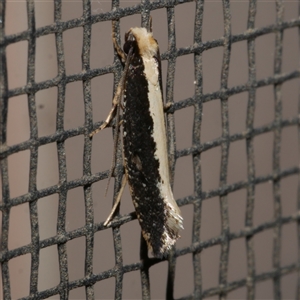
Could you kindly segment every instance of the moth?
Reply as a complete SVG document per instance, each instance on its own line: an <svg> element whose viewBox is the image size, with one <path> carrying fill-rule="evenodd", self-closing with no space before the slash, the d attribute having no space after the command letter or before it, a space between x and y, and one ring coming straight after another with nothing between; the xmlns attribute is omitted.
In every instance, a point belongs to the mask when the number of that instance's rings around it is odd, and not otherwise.
<svg viewBox="0 0 300 300"><path fill-rule="evenodd" d="M130 29L125 35L125 43L123 49L119 46L113 32L113 43L124 67L124 71L113 100L113 106L106 120L98 130L94 131L91 135L106 127L117 114L116 120L119 124L120 107L123 111L123 152L125 171L120 191L116 199L115 204L105 224L109 223L118 204L127 180L137 216L143 235L149 249L155 257L165 256L179 237L179 232L183 227L183 219L172 192L170 184L170 180L163 98L162 91L161 63L158 43L154 38L151 31L144 28L135 27ZM123 104L120 103L123 94Z"/></svg>

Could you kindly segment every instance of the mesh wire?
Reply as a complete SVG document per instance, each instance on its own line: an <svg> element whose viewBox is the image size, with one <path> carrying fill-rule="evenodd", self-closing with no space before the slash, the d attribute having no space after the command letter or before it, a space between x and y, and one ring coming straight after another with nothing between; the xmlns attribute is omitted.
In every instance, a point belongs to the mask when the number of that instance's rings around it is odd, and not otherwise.
<svg viewBox="0 0 300 300"><path fill-rule="evenodd" d="M103 223L94 223L91 187L93 183L107 178L108 171L92 174L91 169L91 140L87 135L101 123L93 124L91 98L91 78L110 73L120 74L121 70L117 64L97 69L90 69L91 28L94 23L112 20L135 14L142 14L142 24L147 24L151 11L166 7L167 13L169 48L167 52L162 54L162 60L168 60L166 101L172 103L167 115L171 168L174 174L176 158L192 155L193 159L194 181L194 195L177 200L180 206L192 204L194 209L192 241L191 246L176 250L168 259L167 299L173 299L174 279L176 258L189 253L192 254L194 272L193 293L180 299L198 299L218 295L223 299L230 291L246 286L248 299L255 299L255 283L268 279L274 280L274 299L281 299L280 279L285 275L292 272L298 272L297 298L300 299L300 254L296 263L282 266L280 257L282 235L281 230L284 224L296 222L298 230L298 250L300 242L300 216L298 212L283 218L280 193L280 179L299 173L299 167L295 166L287 169L280 169L281 132L284 127L297 126L300 140L299 118L282 119L281 89L284 82L300 77L299 68L289 73L282 73L283 34L286 29L300 26L300 19L283 21L283 1L276 0L276 23L269 26L255 29L256 1L251 0L249 4L248 21L248 29L244 34L231 35L230 0L223 0L224 26L224 37L211 41L202 42L203 1L196 1L194 42L192 46L178 49L175 43L175 22L174 11L176 6L192 1L187 0L150 2L146 0L132 7L120 8L118 0L112 0L112 11L91 16L91 1L83 0L83 16L64 22L60 19L62 15L62 2L54 1L55 22L51 25L35 29L35 4L33 0L27 0L28 30L12 35L5 35L4 31L6 2L0 1L0 53L1 57L0 72L1 109L0 136L0 156L2 187L2 200L0 207L2 214L1 250L0 256L3 286L3 299L11 299L11 283L8 264L11 259L26 254L31 254L30 295L22 299L42 299L59 294L62 299L67 299L70 290L85 286L87 299L94 299L94 283L112 277L116 279L115 298L122 299L123 274L140 269L143 299L150 299L149 268L161 261L154 258L148 258L145 243L141 243L141 261L133 264L123 265L120 235L120 226L136 218L134 213L117 218L112 222L115 253L115 268L97 274L93 273L93 251L94 233L105 229ZM9 98L24 94L28 97L30 121L30 140L11 146L6 145L8 104ZM34 78L36 38L55 33L57 54L58 74L56 78L37 83ZM37 115L35 105L35 95L38 91L56 86L58 90L58 103L56 129L54 134L38 138ZM28 41L27 85L8 90L6 54L6 46L21 41ZM39 147L53 142L57 144L59 167L59 184L38 191L36 184L37 176L37 156ZM85 118L84 126L64 131L63 119L66 84L76 81L83 81ZM14 198L10 197L8 169L8 156L26 149L30 151L29 193ZM174 78L176 58L189 54L194 54L194 62L196 87L194 97L173 103ZM24 203L30 203L31 243L12 250L8 250L9 221L11 208ZM223 58L220 90L207 94L203 94L202 85L202 55L205 50L223 46ZM79 27L83 27L82 73L66 76L62 34L65 30ZM38 292L38 274L40 250L57 244L59 261L60 283L57 287ZM256 80L255 47L255 38L274 32L276 37L274 76L260 80ZM55 193L59 195L57 235L43 240L39 239L37 200ZM202 201L216 196L220 197L222 230L220 236L204 241L200 240L201 210ZM247 41L249 79L246 84L228 88L228 80L231 45L240 41ZM267 132L274 132L273 173L258 178L255 174L253 138ZM274 197L274 220L265 223L255 227L253 223L255 185L272 180ZM274 229L273 271L257 274L254 263L254 248L253 239L256 234L267 229ZM203 144L200 139L203 104L214 99L221 99L222 133L221 137ZM219 188L209 191L202 191L201 164L201 153L218 146L221 146L221 167ZM247 180L231 184L227 183L229 144L239 140L246 140L247 150ZM67 191L78 187L84 187L84 195L86 210L85 227L66 232L66 207ZM275 121L259 128L254 128L254 112L257 88L270 85L274 86L275 102ZM84 155L83 178L67 181L65 142L69 138L84 134ZM194 106L193 133L193 146L179 151L174 148L175 135L174 111ZM66 242L82 236L86 237L85 277L70 282L68 274ZM219 285L206 290L202 290L201 251L215 245L221 245L221 256L219 266ZM247 126L245 132L229 135L228 108L229 96L248 91ZM243 237L246 241L247 261L247 277L233 282L227 282L230 241ZM239 232L229 232L228 194L241 189L247 189L246 222L244 229ZM116 191L122 178L121 155L119 150L116 174ZM300 198L298 193L298 210L300 207ZM298 189L300 194L300 183Z"/></svg>

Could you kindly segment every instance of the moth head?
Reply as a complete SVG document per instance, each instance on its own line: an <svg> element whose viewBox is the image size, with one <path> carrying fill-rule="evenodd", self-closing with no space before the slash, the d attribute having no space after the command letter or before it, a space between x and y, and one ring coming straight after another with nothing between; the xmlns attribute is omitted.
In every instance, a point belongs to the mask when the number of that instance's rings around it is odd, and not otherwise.
<svg viewBox="0 0 300 300"><path fill-rule="evenodd" d="M129 30L129 31L125 33L125 42L123 48L125 53L126 53L127 55L132 47L132 54L139 53L138 49L138 45L135 37L131 30Z"/></svg>
<svg viewBox="0 0 300 300"><path fill-rule="evenodd" d="M158 45L157 41L153 38L152 32L148 32L146 28L142 28L134 27L136 28L132 28L125 34L125 38L124 51L127 55L131 47L133 50L133 54L137 54L141 56L146 58L150 58L157 55L158 49Z"/></svg>

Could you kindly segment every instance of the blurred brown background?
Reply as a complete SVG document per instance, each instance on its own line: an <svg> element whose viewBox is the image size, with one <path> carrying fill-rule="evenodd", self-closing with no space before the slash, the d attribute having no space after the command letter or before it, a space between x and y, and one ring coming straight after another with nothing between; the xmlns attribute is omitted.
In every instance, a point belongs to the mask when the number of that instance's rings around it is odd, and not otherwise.
<svg viewBox="0 0 300 300"><path fill-rule="evenodd" d="M29 139L29 120L26 95L9 99L8 130L8 145L13 145ZM91 69L102 67L113 63L113 57L110 22L101 22L92 26ZM41 137L54 133L56 124L57 88L51 88L37 93L38 132ZM54 34L50 34L37 39L36 82L52 78L57 75L56 55ZM27 42L23 41L7 46L9 89L26 85L27 51ZM58 183L58 166L56 143L39 147L37 189L45 188ZM11 198L28 193L29 150L14 154L9 157L9 171ZM105 118L111 106L113 83L113 74L93 78L92 83L93 117L95 122ZM9 250L31 243L28 203L11 209L10 224ZM174 102L194 96L194 55L178 57L176 64ZM256 76L258 80L274 75L275 33L259 36L256 40ZM67 84L65 117L65 129L75 128L84 124L84 115L82 82ZM223 48L219 47L203 52L203 94L219 90L220 84ZM195 3L185 3L176 7L175 11L177 48L193 45ZM30 254L14 258L9 262L11 281L12 299L29 295ZM59 282L59 272L57 247L53 246L40 250L39 291L56 286ZM94 274L114 267L113 232L109 229L95 234L94 257ZM218 39L224 35L222 1L206 1L204 6L203 41ZM248 81L247 41L232 44L228 87L244 84ZM92 173L109 170L113 151L111 129L107 129L93 138ZM63 32L67 76L81 71L82 27ZM54 195L38 200L40 240L56 235L58 196ZM201 154L202 166L203 192L219 187L221 152L219 146ZM273 132L255 136L255 160L256 176L272 174ZM202 211L201 240L219 236L221 229L219 197L204 200ZM272 270L273 230L265 230L254 237L256 274ZM246 142L242 140L230 144L228 175L228 184L247 179ZM221 112L219 99L204 103L201 141L206 142L221 136ZM273 219L273 188L271 182L257 185L255 195L254 226ZM140 229L137 220L122 225L121 230L124 265L139 261ZM273 85L257 89L254 128L274 121L274 94ZM177 160L174 187L174 195L176 199L193 194L193 180L192 157L188 156ZM238 239L230 242L228 282L245 278L247 274L245 239ZM289 72L299 69L299 30L295 27L284 31L282 72ZM202 251L203 290L217 286L219 281L220 246L215 246ZM68 191L67 216L67 231L84 226L85 215L83 187ZM190 294L193 289L193 277L192 254L177 258L175 289L175 298ZM230 134L246 131L246 117L248 92L229 97L229 118ZM282 129L281 169L299 165L297 135L297 126L290 126ZM70 281L84 277L85 237L67 242L69 276ZM228 194L230 231L237 232L245 228L246 189ZM192 146L193 106L175 112L177 150ZM68 180L82 177L83 135L66 140ZM6 35L20 32L27 29L26 1L7 1ZM108 180L93 184L93 194L95 222L103 222L111 210L113 179L106 199L103 194ZM296 223L291 223L282 227L282 266L297 262L297 232ZM299 78L285 82L282 87L283 107L283 119L298 116L298 106ZM281 181L283 216L297 212L297 175L287 177ZM167 261L153 266L150 273L152 299L164 299L167 279ZM247 30L248 1L231 1L232 35L242 33ZM166 9L152 11L154 36L159 41L161 54L167 50L167 30ZM275 1L258 1L255 28L276 23ZM136 271L124 274L123 299L141 299L140 272ZM36 4L36 28L53 23L53 2L39 0ZM185 231L177 244L178 248L191 245L193 207L189 205L182 207ZM115 279L111 278L95 284L95 298L100 299L114 299ZM282 299L295 299L297 274L293 273L282 278ZM82 1L63 1L63 21L82 16ZM273 299L273 284L270 279L256 284L256 299ZM140 14L121 19L121 37L131 27L140 26ZM285 2L284 20L298 18L298 2ZM92 1L92 14L109 11L111 7L110 1ZM127 187L121 203L121 215L133 211L130 195ZM228 299L246 299L246 287L228 293ZM70 291L70 299L85 299L85 288ZM123 7L135 5L137 1L121 1ZM163 61L163 78L165 83L167 62Z"/></svg>

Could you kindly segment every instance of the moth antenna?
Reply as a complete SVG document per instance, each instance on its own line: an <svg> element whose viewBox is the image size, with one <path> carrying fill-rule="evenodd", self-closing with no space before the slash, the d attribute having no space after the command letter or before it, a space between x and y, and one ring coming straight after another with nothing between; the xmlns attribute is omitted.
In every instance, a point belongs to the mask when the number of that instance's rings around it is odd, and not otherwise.
<svg viewBox="0 0 300 300"><path fill-rule="evenodd" d="M127 178L126 173L123 177L121 187L117 196L115 202L111 211L109 215L104 223L104 227L105 226L109 225L110 221L112 218L113 214L114 214L116 209L119 204L125 187L127 182Z"/></svg>
<svg viewBox="0 0 300 300"><path fill-rule="evenodd" d="M119 125L117 125L116 132L114 138L114 149L113 154L110 171L109 174L108 181L106 187L104 196L106 197L107 195L108 190L111 179L115 168L116 157L118 141L119 139ZM117 107L116 118L116 122L119 123L118 120L119 120L120 110L119 106Z"/></svg>
<svg viewBox="0 0 300 300"><path fill-rule="evenodd" d="M147 27L147 31L149 32L152 32L152 17L150 14L149 19Z"/></svg>
<svg viewBox="0 0 300 300"><path fill-rule="evenodd" d="M127 62L126 61L126 56L124 52L120 46L117 41L116 35L117 29L117 21L112 21L112 38L114 46L115 49L117 53L120 57L123 63Z"/></svg>
<svg viewBox="0 0 300 300"><path fill-rule="evenodd" d="M121 101L123 93L125 80L128 71L131 58L133 49L131 47L126 58L125 66L123 72L122 76L119 82L115 96L113 100L113 106L112 110L114 110L116 115L116 130L114 138L114 148L112 162L108 179L108 182L106 186L105 193L105 197L107 194L109 186L115 167L117 148L119 137L120 130L119 129L121 123L120 122L120 107L122 106ZM108 123L106 121L106 125L102 128L101 128L104 124L100 127L100 130L104 128L105 128ZM114 113L110 113L111 116Z"/></svg>

